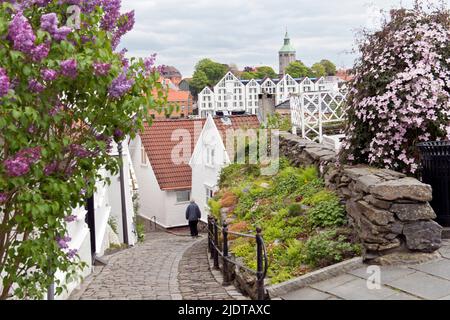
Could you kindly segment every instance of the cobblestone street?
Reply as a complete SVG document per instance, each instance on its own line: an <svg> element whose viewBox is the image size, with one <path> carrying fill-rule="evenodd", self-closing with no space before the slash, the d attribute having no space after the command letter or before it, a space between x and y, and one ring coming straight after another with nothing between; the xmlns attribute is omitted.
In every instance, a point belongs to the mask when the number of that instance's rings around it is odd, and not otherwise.
<svg viewBox="0 0 450 320"><path fill-rule="evenodd" d="M225 289L220 285L217 282L211 275L207 254L207 240L200 242L186 250L185 254L184 254L179 266L179 275L178 273L179 286L182 297L187 300L228 300L232 299Z"/></svg>
<svg viewBox="0 0 450 320"><path fill-rule="evenodd" d="M200 240L184 236L179 236L163 232L147 233L145 242L130 249L124 250L107 257L108 265L101 267L96 267L94 273L85 279L79 290L72 294L71 299L89 300L94 299L115 299L120 300L124 299L169 300L194 299L231 299L226 290L215 279L210 270L206 252L207 243L204 235Z"/></svg>

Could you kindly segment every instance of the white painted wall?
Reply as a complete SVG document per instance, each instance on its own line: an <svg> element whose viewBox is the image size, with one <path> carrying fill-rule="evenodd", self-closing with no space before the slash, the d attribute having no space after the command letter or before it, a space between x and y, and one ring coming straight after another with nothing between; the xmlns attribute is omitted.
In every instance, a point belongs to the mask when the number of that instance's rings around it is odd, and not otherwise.
<svg viewBox="0 0 450 320"><path fill-rule="evenodd" d="M122 154L124 179L125 197L127 220L127 228L129 243L130 245L134 245L137 241L137 239L133 223L134 211L132 199L132 190L129 183L131 178L130 173L130 166L132 165L128 160L129 151L127 139L123 142L123 149ZM117 223L120 241L123 243L123 234L122 211L121 191L120 180L120 175L119 173L115 176L110 177L111 180L111 184L108 188L108 193L111 209L111 216L114 217ZM113 143L112 155L118 156L117 146Z"/></svg>
<svg viewBox="0 0 450 320"><path fill-rule="evenodd" d="M202 212L202 220L206 222L208 211L206 192L207 187L216 192L218 188L217 184L221 170L229 161L224 144L212 117L209 116L206 121L202 131L193 152L193 155L190 161L190 165L192 169L192 196L196 201ZM207 163L207 155L208 149L214 149L215 156L213 165Z"/></svg>
<svg viewBox="0 0 450 320"><path fill-rule="evenodd" d="M138 135L130 144L130 152L135 174L139 187L139 193L140 215L152 220L155 215L157 223L165 227L169 224L168 223L165 211L166 202L165 197L166 197L165 192L160 190L157 180L149 161L149 160L146 154L146 164L142 164L141 157L141 140Z"/></svg>
<svg viewBox="0 0 450 320"><path fill-rule="evenodd" d="M165 202L166 224L169 227L187 226L189 224L185 218L185 213L186 209L189 204L189 201L185 202L177 202L176 191L165 191Z"/></svg>

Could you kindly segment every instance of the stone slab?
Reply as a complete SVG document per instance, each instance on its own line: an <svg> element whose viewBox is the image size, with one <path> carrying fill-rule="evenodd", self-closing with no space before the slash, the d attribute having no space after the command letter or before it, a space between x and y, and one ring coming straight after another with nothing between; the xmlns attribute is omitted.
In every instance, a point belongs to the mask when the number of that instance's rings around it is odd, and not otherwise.
<svg viewBox="0 0 450 320"><path fill-rule="evenodd" d="M397 292L399 293L395 293L395 294L384 299L382 300L421 300L421 299L412 295L410 295L406 293L402 292Z"/></svg>
<svg viewBox="0 0 450 320"><path fill-rule="evenodd" d="M339 276L310 285L310 287L318 290L327 291L338 286L342 285L346 283L357 279L358 278L353 275L349 274L344 274Z"/></svg>
<svg viewBox="0 0 450 320"><path fill-rule="evenodd" d="M416 266L412 266L410 267L414 269L428 274L450 280L450 260L446 259L442 259L442 260L435 261L424 264L423 264Z"/></svg>
<svg viewBox="0 0 450 320"><path fill-rule="evenodd" d="M380 273L381 271L380 278L381 284L385 284L389 282L393 281L415 272L415 270L409 268L403 267L386 267L380 266ZM373 274L371 273L367 273L369 265L367 267L356 269L349 272L351 274L361 278L366 279Z"/></svg>
<svg viewBox="0 0 450 320"><path fill-rule="evenodd" d="M394 287L413 295L420 297L424 299L431 299L431 300L443 298L444 297L450 295L450 281L440 278L418 271L396 280L387 283L388 286Z"/></svg>
<svg viewBox="0 0 450 320"><path fill-rule="evenodd" d="M339 286L326 291L340 298L348 300L380 300L390 297L398 292L382 285L379 289L369 289L365 280L358 278L358 279L348 282L340 286Z"/></svg>
<svg viewBox="0 0 450 320"><path fill-rule="evenodd" d="M280 297L284 300L327 300L332 297L331 295L315 289L308 287L306 287L299 290L294 291Z"/></svg>

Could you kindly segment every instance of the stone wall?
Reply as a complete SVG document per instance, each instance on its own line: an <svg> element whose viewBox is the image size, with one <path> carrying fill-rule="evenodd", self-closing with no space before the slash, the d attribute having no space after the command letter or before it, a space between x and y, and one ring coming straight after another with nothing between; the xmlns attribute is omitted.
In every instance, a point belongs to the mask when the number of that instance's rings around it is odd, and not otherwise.
<svg viewBox="0 0 450 320"><path fill-rule="evenodd" d="M336 166L336 155L335 151L324 145L309 141L287 133L280 133L280 154L286 156L296 166L316 166L324 179L327 187L336 191L345 204L350 224L354 227L360 239L364 249L363 253L364 259L377 263L415 262L428 259L427 253L435 252L441 245L441 239L442 227L433 220L436 216L428 202L432 200L432 192L431 187L401 173L385 169L378 169L367 166Z"/></svg>

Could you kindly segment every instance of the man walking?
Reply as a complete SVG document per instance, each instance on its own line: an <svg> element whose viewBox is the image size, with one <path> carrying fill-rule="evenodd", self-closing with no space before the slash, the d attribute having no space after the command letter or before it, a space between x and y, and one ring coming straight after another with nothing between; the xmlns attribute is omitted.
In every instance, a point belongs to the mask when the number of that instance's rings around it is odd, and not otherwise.
<svg viewBox="0 0 450 320"><path fill-rule="evenodd" d="M197 227L198 221L201 217L201 212L197 204L196 204L194 199L191 199L190 203L186 210L186 218L189 222L190 232L192 237L194 238L199 236Z"/></svg>

